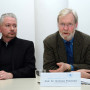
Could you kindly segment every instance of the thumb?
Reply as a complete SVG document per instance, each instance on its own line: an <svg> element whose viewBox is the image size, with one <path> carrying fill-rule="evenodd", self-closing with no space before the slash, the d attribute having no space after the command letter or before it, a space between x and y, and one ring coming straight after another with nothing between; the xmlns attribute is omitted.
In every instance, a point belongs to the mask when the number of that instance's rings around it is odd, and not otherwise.
<svg viewBox="0 0 90 90"><path fill-rule="evenodd" d="M58 66L61 66L61 63L57 63Z"/></svg>

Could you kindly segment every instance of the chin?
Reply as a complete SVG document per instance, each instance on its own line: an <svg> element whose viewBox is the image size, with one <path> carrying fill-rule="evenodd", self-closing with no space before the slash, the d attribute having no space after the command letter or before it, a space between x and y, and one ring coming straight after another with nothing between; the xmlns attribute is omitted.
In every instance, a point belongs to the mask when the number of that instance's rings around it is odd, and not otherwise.
<svg viewBox="0 0 90 90"><path fill-rule="evenodd" d="M61 36L64 40L69 41L74 37L75 31L74 32L68 35L64 35L60 33Z"/></svg>
<svg viewBox="0 0 90 90"><path fill-rule="evenodd" d="M15 36L8 36L8 38L15 38L17 36L13 35Z"/></svg>

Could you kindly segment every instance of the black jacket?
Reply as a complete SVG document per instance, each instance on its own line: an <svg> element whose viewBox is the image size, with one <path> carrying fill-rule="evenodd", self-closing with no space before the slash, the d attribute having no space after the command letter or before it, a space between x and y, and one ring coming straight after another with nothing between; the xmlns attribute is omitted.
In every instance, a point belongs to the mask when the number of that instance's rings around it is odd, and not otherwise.
<svg viewBox="0 0 90 90"><path fill-rule="evenodd" d="M7 46L6 47L6 42L5 44L1 38L0 41L0 70L4 70L13 74L13 78L31 78L35 77L35 61L34 50L34 46L32 41L23 40L16 37L14 39L9 42ZM7 64L7 60L9 63L10 64Z"/></svg>

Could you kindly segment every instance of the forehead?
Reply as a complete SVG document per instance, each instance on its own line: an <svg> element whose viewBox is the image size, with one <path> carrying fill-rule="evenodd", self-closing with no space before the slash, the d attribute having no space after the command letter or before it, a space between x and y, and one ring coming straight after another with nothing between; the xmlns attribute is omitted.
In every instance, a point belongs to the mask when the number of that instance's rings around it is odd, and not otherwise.
<svg viewBox="0 0 90 90"><path fill-rule="evenodd" d="M12 17L6 17L3 19L3 23L16 23L16 19Z"/></svg>
<svg viewBox="0 0 90 90"><path fill-rule="evenodd" d="M75 21L74 15L71 13L68 14L64 16L59 16L59 22L63 22L61 21L66 22L71 22Z"/></svg>

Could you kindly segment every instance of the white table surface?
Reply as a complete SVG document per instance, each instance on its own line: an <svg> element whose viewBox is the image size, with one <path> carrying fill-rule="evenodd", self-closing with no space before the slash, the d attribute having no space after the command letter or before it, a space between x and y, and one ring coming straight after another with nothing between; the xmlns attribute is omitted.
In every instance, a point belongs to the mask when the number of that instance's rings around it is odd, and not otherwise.
<svg viewBox="0 0 90 90"><path fill-rule="evenodd" d="M15 79L11 79L5 80L0 80L0 90L90 90L90 85L81 85L81 87L41 87L40 84L39 85L36 81L36 78L19 78Z"/></svg>

